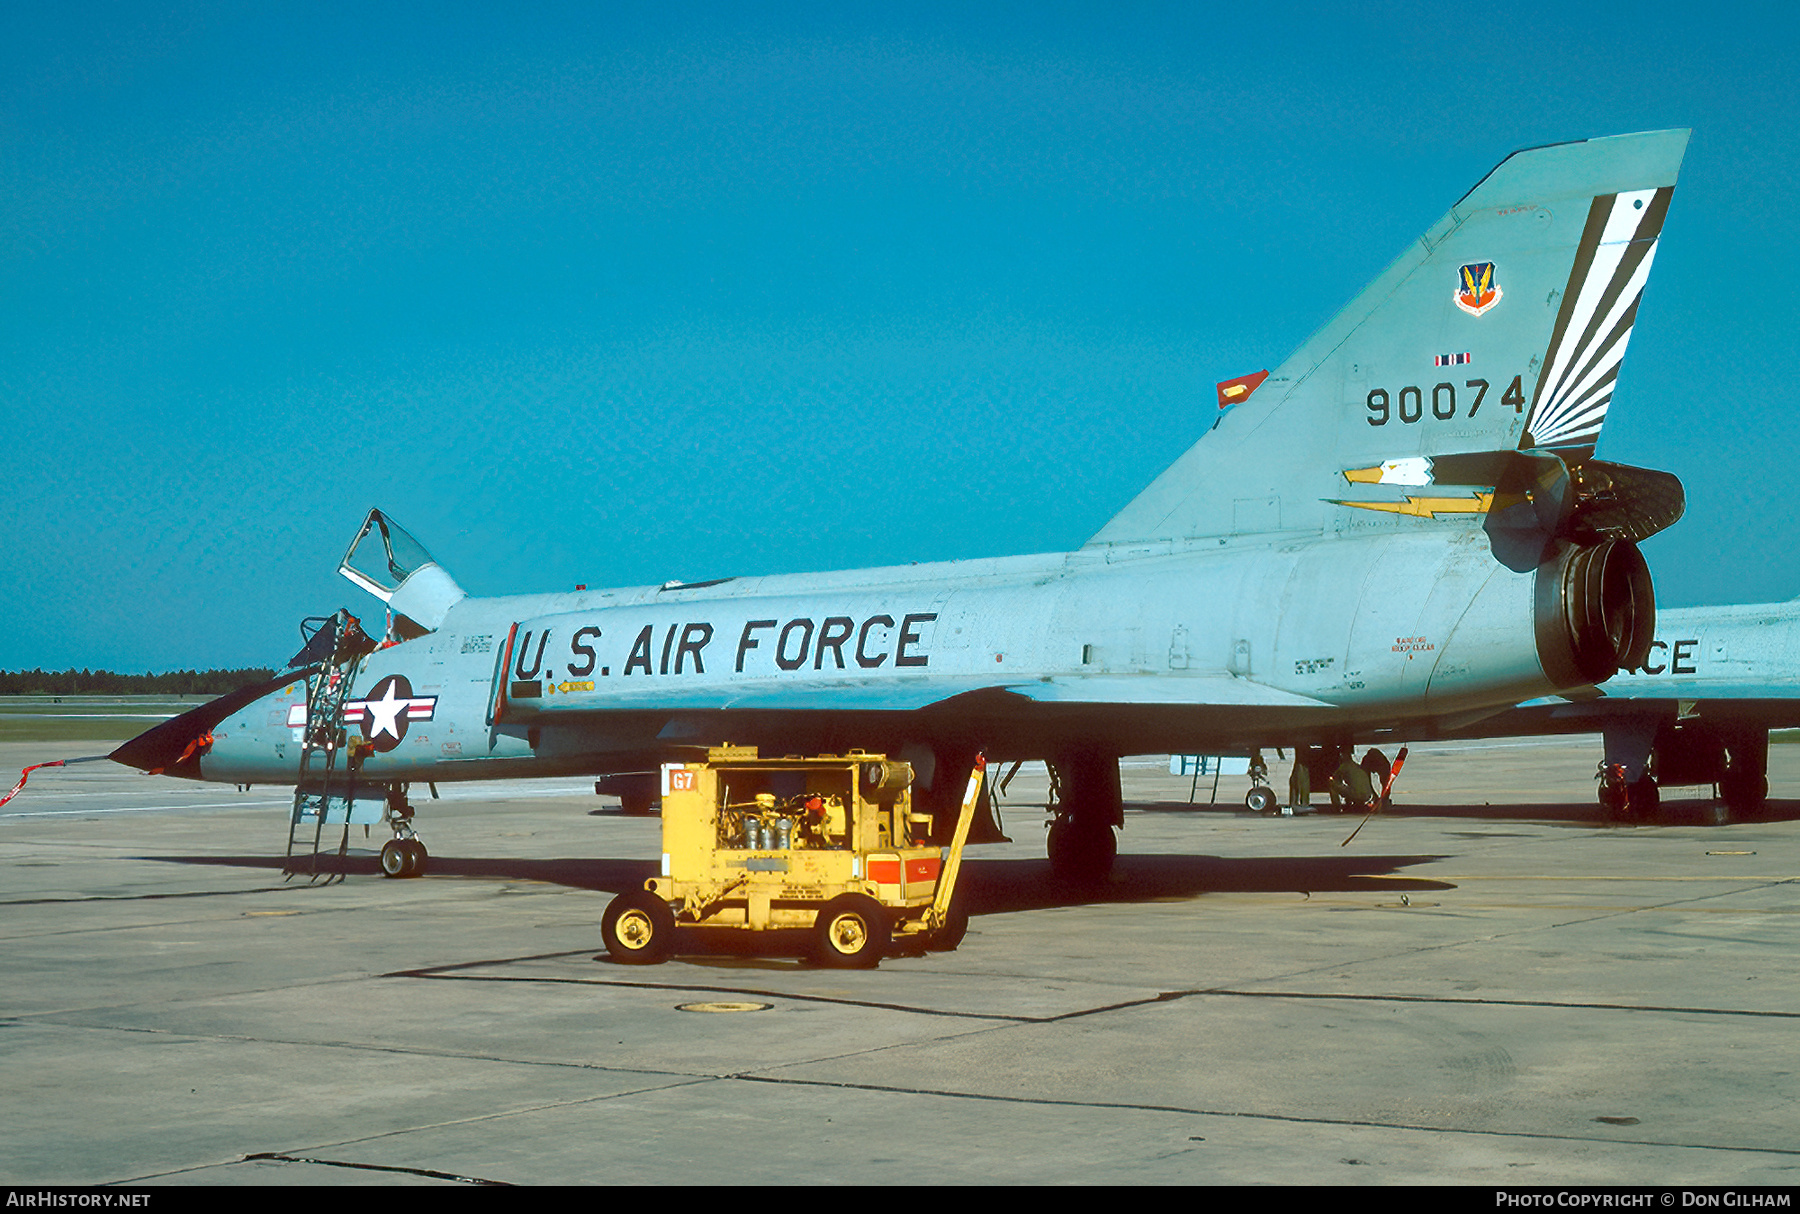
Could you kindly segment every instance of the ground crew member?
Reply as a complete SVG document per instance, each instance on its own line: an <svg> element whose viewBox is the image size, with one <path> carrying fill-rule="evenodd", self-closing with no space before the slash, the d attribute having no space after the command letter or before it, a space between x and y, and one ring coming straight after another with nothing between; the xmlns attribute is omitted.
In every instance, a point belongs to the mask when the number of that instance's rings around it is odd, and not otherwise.
<svg viewBox="0 0 1800 1214"><path fill-rule="evenodd" d="M1317 769L1309 773L1309 778L1321 780L1329 793L1331 806L1335 812L1341 810L1341 796L1340 785L1336 778L1337 770L1349 752L1349 748L1341 744L1333 744L1319 749L1320 764Z"/></svg>
<svg viewBox="0 0 1800 1214"><path fill-rule="evenodd" d="M1387 786L1393 766L1383 753L1372 746L1364 755L1361 765L1368 773L1376 793L1381 793ZM1383 795L1381 799L1381 808L1387 808L1389 804L1388 796Z"/></svg>
<svg viewBox="0 0 1800 1214"><path fill-rule="evenodd" d="M1331 780L1331 789L1335 800L1341 797L1347 810L1354 811L1367 809L1375 799L1375 792L1368 772L1352 758L1347 749Z"/></svg>
<svg viewBox="0 0 1800 1214"><path fill-rule="evenodd" d="M1289 807L1310 806L1310 793L1311 783L1309 765L1313 748L1309 746L1298 749L1289 782Z"/></svg>

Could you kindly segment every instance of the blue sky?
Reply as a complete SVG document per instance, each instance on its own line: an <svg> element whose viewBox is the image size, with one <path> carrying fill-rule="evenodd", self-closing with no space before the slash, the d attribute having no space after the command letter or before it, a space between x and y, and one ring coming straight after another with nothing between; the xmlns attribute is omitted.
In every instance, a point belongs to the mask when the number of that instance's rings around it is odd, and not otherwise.
<svg viewBox="0 0 1800 1214"><path fill-rule="evenodd" d="M280 663L296 648L299 617L371 603L332 571L367 507L379 504L415 533L472 593L488 594L1066 549L1078 545L1211 424L1215 380L1277 364L1509 151L1544 142L1682 125L1695 131L1601 447L1603 457L1674 471L1688 488L1688 517L1646 545L1663 605L1776 599L1800 594L1787 466L1800 444L1791 380L1800 286L1800 29L1794 5L1355 6L1057 5L664 4L12 6L0 36L0 419L8 448L0 515L0 668L90 666L134 670Z"/></svg>

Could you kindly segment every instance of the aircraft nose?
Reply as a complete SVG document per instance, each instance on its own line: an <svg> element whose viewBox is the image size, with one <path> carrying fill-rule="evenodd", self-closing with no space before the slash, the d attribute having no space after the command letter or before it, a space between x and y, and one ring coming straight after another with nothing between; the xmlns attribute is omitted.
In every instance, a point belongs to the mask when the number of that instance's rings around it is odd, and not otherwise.
<svg viewBox="0 0 1800 1214"><path fill-rule="evenodd" d="M199 762L215 726L241 708L315 672L316 666L287 671L266 682L247 686L210 701L156 726L121 745L107 756L114 761L155 774L163 774L200 779Z"/></svg>

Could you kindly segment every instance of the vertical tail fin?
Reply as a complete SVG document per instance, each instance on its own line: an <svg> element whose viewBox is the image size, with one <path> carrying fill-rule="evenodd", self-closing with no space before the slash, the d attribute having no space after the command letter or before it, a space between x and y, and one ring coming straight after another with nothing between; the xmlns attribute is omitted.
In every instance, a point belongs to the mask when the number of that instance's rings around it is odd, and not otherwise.
<svg viewBox="0 0 1800 1214"><path fill-rule="evenodd" d="M1484 513L1492 496L1462 487L1407 495L1399 488L1431 485L1433 456L1546 447L1573 460L1591 455L1603 424L1689 134L1678 129L1560 144L1518 152L1503 161L1355 299L1288 358L1246 402L1222 413L1212 429L1088 542L1102 544L1271 532L1346 530Z"/></svg>
<svg viewBox="0 0 1800 1214"><path fill-rule="evenodd" d="M1521 447L1574 448L1590 454L1602 427L1672 193L1672 186L1600 195L1593 199L1549 345L1543 374L1538 377Z"/></svg>

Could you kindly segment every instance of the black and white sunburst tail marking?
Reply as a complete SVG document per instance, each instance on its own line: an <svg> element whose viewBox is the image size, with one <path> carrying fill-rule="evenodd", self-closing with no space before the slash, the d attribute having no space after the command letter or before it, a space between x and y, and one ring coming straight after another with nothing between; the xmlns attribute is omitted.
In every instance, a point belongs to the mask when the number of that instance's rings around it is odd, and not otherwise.
<svg viewBox="0 0 1800 1214"><path fill-rule="evenodd" d="M1590 453L1598 438L1612 395L1618 368L1626 348L1673 189L1664 188L1598 196L1593 199L1535 393L1521 447L1585 448Z"/></svg>

